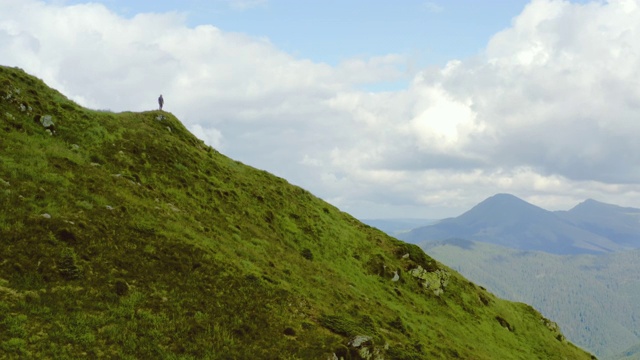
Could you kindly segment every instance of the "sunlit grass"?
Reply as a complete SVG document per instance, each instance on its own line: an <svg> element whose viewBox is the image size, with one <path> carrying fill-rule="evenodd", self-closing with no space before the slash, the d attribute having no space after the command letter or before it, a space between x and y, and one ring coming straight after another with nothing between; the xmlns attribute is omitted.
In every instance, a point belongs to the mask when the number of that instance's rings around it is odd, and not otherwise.
<svg viewBox="0 0 640 360"><path fill-rule="evenodd" d="M0 280L0 347L9 358L230 359L328 359L333 353L354 352L347 345L354 335L372 336L376 350L394 359L450 358L501 359L538 358L589 358L586 354L555 338L557 334L545 327L538 313L529 314L521 305L501 301L431 259L418 249L388 237L286 181L227 158L191 135L177 119L167 112L115 113L83 109L21 71L0 67L0 89L23 89L9 101L0 100L0 114L10 112L13 118L0 120L0 178L9 185L0 182ZM452 276L440 297L408 273L418 265L429 271L443 270ZM34 117L51 114L56 125L55 135L48 135ZM18 105L25 102L33 110L20 112ZM516 328L507 331L498 319Z"/></svg>

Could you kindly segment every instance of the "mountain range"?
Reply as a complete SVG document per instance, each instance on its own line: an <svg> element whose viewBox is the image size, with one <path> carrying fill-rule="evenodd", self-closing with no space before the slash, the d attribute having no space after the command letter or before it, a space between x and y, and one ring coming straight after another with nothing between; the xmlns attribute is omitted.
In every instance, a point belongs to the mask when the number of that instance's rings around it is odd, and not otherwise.
<svg viewBox="0 0 640 360"><path fill-rule="evenodd" d="M547 211L509 194L497 194L483 201L458 217L446 219L396 235L400 238L420 244L429 254L500 296L511 300L529 303L545 315L558 320L570 339L605 359L640 359L640 307L637 300L640 296L640 242L640 209L609 204L589 199L566 211Z"/></svg>
<svg viewBox="0 0 640 360"><path fill-rule="evenodd" d="M0 328L0 357L10 359L44 358L63 359L408 359L592 359L591 355L568 342L557 325L526 304L502 300L424 253L418 246L400 241L363 223L286 180L226 157L191 134L174 115L164 111L126 112L118 113L85 109L18 68L0 67Z"/></svg>
<svg viewBox="0 0 640 360"><path fill-rule="evenodd" d="M590 199L567 211L548 211L509 194L497 194L483 201L458 217L445 219L434 224L414 229L397 235L400 239L414 243L419 243L457 238L484 242L521 250L532 250L558 254L597 254L617 252L640 247L640 209L628 208L603 203Z"/></svg>

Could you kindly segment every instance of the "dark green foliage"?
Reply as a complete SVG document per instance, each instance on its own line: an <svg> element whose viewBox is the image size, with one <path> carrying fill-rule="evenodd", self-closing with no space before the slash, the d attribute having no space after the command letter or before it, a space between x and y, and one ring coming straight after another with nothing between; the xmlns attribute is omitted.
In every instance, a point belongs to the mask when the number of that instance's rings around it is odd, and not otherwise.
<svg viewBox="0 0 640 360"><path fill-rule="evenodd" d="M366 323L364 327L356 321L351 320L344 316L330 315L322 315L319 320L319 322L321 325L337 334L342 335L349 337L360 335L373 335L372 331L373 329L369 328L370 324Z"/></svg>
<svg viewBox="0 0 640 360"><path fill-rule="evenodd" d="M328 359L336 352L355 359L350 337L365 334L386 358L446 358L451 354L474 359L589 358L584 352L554 338L558 334L542 324L541 317L516 304L496 299L483 306L475 286L414 247L389 237L280 178L229 159L190 134L177 118L167 112L115 113L84 109L20 70L0 67L0 184L0 209L0 232L0 353L8 358L229 359ZM447 289L436 294L407 272L419 266L431 272L447 272ZM55 123L55 134L50 134L34 118L50 115ZM519 330L503 339L504 329L495 318L498 314ZM401 273L403 281L391 281L395 272Z"/></svg>
<svg viewBox="0 0 640 360"><path fill-rule="evenodd" d="M388 275L387 267L385 263L385 258L380 254L376 254L367 261L366 266L367 269L370 274L376 275L384 277L384 276Z"/></svg>
<svg viewBox="0 0 640 360"><path fill-rule="evenodd" d="M313 255L310 249L306 248L301 251L301 255L306 259L309 260L313 260Z"/></svg>
<svg viewBox="0 0 640 360"><path fill-rule="evenodd" d="M115 293L119 296L123 296L128 294L130 289L129 285L122 279L117 279L114 285L114 287Z"/></svg>
<svg viewBox="0 0 640 360"><path fill-rule="evenodd" d="M487 306L491 303L491 299L488 297L486 293L482 292L481 291L478 295L479 298L483 305Z"/></svg>
<svg viewBox="0 0 640 360"><path fill-rule="evenodd" d="M433 259L425 254L425 253L418 245L406 243L400 243L398 247L396 248L395 253L398 257L408 256L408 260L410 260L414 263L421 266L426 270L431 272L436 270L439 268L437 262Z"/></svg>
<svg viewBox="0 0 640 360"><path fill-rule="evenodd" d="M390 326L398 331L403 334L407 334L407 330L401 318L399 316L390 322L389 323Z"/></svg>
<svg viewBox="0 0 640 360"><path fill-rule="evenodd" d="M294 336L296 335L296 331L292 328L290 327L288 327L284 329L284 334L288 336Z"/></svg>
<svg viewBox="0 0 640 360"><path fill-rule="evenodd" d="M496 316L496 318L495 318L501 326L512 332L516 330L515 329L507 320L500 316Z"/></svg>
<svg viewBox="0 0 640 360"><path fill-rule="evenodd" d="M348 348L344 345L339 345L334 351L334 353L338 359L350 360L352 359L349 348Z"/></svg>
<svg viewBox="0 0 640 360"><path fill-rule="evenodd" d="M66 248L62 251L58 265L58 269L60 274L64 279L69 280L74 280L79 279L82 275L82 270L78 263L77 255L75 253L72 248Z"/></svg>

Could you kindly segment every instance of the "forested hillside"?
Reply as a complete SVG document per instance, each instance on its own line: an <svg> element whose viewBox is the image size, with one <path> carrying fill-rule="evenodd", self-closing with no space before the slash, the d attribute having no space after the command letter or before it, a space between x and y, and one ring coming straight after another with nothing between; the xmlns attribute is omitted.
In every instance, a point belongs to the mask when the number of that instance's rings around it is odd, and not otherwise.
<svg viewBox="0 0 640 360"><path fill-rule="evenodd" d="M604 359L617 359L623 350L640 343L640 258L640 250L621 253L595 256L591 255L562 256L539 252L521 251L484 243L461 240L450 240L442 242L425 244L424 249L438 260L459 271L473 281L502 297L531 304L546 316L557 320L567 337L581 346L592 351ZM640 358L637 353L631 358Z"/></svg>

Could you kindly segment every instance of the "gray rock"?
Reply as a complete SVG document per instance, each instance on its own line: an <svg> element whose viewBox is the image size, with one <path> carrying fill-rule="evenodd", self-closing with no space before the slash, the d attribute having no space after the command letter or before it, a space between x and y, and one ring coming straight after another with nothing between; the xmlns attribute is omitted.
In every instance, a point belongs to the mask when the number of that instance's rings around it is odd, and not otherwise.
<svg viewBox="0 0 640 360"><path fill-rule="evenodd" d="M40 121L43 126L43 127L48 128L55 125L53 122L52 117L51 115L46 115L41 117Z"/></svg>
<svg viewBox="0 0 640 360"><path fill-rule="evenodd" d="M51 219L51 215L47 213L43 213L45 214L41 214L42 217L46 219Z"/></svg>
<svg viewBox="0 0 640 360"><path fill-rule="evenodd" d="M362 346L364 344L371 341L371 337L363 335L357 335L350 341L348 345L353 347L358 348Z"/></svg>
<svg viewBox="0 0 640 360"><path fill-rule="evenodd" d="M380 349L376 348L370 336L361 335L357 335L348 343L348 347L349 346L356 350L361 359L370 360L384 360L384 357L381 352Z"/></svg>
<svg viewBox="0 0 640 360"><path fill-rule="evenodd" d="M447 286L449 282L450 275L447 271L440 269L430 272L420 266L410 270L409 274L422 281L422 285L424 288L432 290L434 294L438 296L443 293Z"/></svg>
<svg viewBox="0 0 640 360"><path fill-rule="evenodd" d="M50 134L54 134L55 132L55 125L52 119L52 115L45 115L40 118L40 122L45 129L49 130Z"/></svg>

